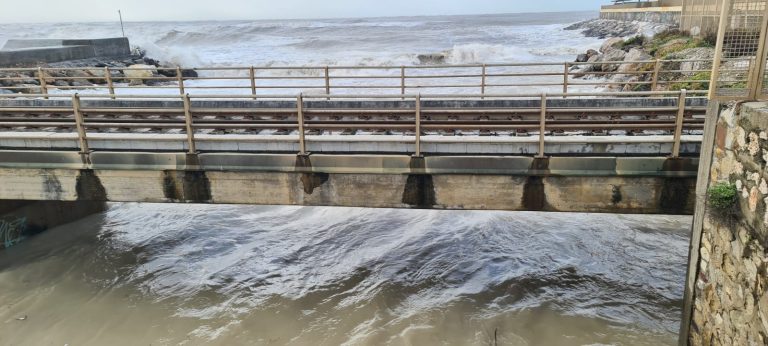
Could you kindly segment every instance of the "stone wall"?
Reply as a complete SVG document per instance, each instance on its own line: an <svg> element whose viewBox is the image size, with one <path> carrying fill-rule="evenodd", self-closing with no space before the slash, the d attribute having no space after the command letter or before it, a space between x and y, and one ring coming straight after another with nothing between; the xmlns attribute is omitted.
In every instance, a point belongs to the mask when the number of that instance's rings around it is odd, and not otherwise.
<svg viewBox="0 0 768 346"><path fill-rule="evenodd" d="M694 227L694 240L701 231L699 254L692 255L696 271L691 322L687 340L690 345L764 345L768 343L768 296L765 291L768 284L768 257L766 253L768 242L768 172L765 167L768 160L768 104L764 103L730 104L720 112L716 127L708 185L726 181L735 184L739 191L738 206L734 217L721 217L708 206L703 209L703 221L699 230Z"/></svg>

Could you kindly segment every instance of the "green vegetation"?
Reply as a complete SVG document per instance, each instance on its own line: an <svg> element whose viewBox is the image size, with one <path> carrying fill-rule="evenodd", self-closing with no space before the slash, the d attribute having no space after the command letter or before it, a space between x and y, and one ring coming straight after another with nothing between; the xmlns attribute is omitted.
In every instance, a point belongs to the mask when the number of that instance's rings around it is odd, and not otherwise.
<svg viewBox="0 0 768 346"><path fill-rule="evenodd" d="M714 47L716 38L710 35L700 38L692 38L689 33L675 29L671 29L657 33L651 40L643 40L642 44L643 48L656 58L662 59L670 55L689 48L708 47ZM634 37L624 41L624 46L637 45L638 39Z"/></svg>
<svg viewBox="0 0 768 346"><path fill-rule="evenodd" d="M720 182L710 187L707 192L708 205L717 213L723 216L733 215L735 213L738 200L738 192L735 185L729 182Z"/></svg>
<svg viewBox="0 0 768 346"><path fill-rule="evenodd" d="M669 86L669 91L678 91L683 89L690 90L708 90L711 78L711 73L708 71L702 71L704 72L699 72L689 77L682 77L685 81L674 83Z"/></svg>

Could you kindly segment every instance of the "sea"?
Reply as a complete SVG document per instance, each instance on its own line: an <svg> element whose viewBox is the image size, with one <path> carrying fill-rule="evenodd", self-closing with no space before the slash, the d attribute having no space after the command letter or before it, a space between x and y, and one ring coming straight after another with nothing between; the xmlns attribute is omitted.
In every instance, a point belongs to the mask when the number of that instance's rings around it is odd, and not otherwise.
<svg viewBox="0 0 768 346"><path fill-rule="evenodd" d="M366 209L362 208L111 203L106 211L50 230L0 252L0 345L675 345L679 326L691 217L680 216L477 211ZM602 42L562 28L572 23L597 16L593 12L419 17L220 22L126 22L125 30L133 45L140 46L151 57L188 66L360 66L419 65L419 54L446 53L448 63L459 64L566 61ZM120 36L119 23L48 23L44 24L0 24L0 43L11 38L83 38Z"/></svg>

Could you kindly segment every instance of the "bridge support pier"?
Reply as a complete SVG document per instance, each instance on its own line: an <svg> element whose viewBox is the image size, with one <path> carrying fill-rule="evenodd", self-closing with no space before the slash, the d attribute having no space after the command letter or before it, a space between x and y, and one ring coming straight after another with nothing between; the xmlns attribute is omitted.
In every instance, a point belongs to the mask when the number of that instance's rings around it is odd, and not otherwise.
<svg viewBox="0 0 768 346"><path fill-rule="evenodd" d="M106 203L102 201L39 201L17 200L0 200L0 249L12 246L29 237L54 227L75 221L106 209Z"/></svg>

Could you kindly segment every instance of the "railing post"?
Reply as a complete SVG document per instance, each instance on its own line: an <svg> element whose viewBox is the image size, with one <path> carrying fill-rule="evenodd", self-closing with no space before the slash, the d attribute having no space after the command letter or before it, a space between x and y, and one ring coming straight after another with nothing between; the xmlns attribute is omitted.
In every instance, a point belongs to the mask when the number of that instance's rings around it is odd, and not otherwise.
<svg viewBox="0 0 768 346"><path fill-rule="evenodd" d="M567 62L564 63L563 85L563 98L567 98L568 89L569 85L569 72L570 64Z"/></svg>
<svg viewBox="0 0 768 346"><path fill-rule="evenodd" d="M41 94L47 95L49 93L48 92L45 78L41 67L38 67L38 79L39 77L40 88ZM49 98L45 95L44 99L48 99Z"/></svg>
<svg viewBox="0 0 768 346"><path fill-rule="evenodd" d="M486 86L486 80L487 76L486 72L487 68L486 64L483 64L482 67L481 87L481 94L483 95L485 94ZM486 97L482 96L481 99L483 99Z"/></svg>
<svg viewBox="0 0 768 346"><path fill-rule="evenodd" d="M111 98L111 99L115 99L115 91L113 82L109 68L110 67L104 67L105 78L107 83L109 94L110 92Z"/></svg>
<svg viewBox="0 0 768 346"><path fill-rule="evenodd" d="M671 158L678 158L680 153L682 130L684 117L686 104L686 96L687 92L684 88L680 92L678 100L678 109L675 126L673 144L672 153Z"/></svg>
<svg viewBox="0 0 768 346"><path fill-rule="evenodd" d="M406 90L406 81L405 68L406 67L402 66L400 68L400 76L401 84L400 82L401 88L401 95L404 95Z"/></svg>
<svg viewBox="0 0 768 346"><path fill-rule="evenodd" d="M307 155L306 148L306 144L304 126L303 98L303 95L300 93L297 97L296 104L297 110L298 131L299 137L299 155Z"/></svg>
<svg viewBox="0 0 768 346"><path fill-rule="evenodd" d="M651 91L656 91L658 84L658 79L661 66L661 61L658 59L656 59L653 72L651 88Z"/></svg>
<svg viewBox="0 0 768 346"><path fill-rule="evenodd" d="M421 153L421 144L420 140L421 132L421 95L420 93L416 95L415 102L415 154L414 156L418 157L422 156Z"/></svg>
<svg viewBox="0 0 768 346"><path fill-rule="evenodd" d="M191 112L191 102L189 94L182 95L183 106L185 118L185 126L187 135L188 153L192 154L196 153L196 148L195 141L194 137L195 133L193 125L193 120Z"/></svg>
<svg viewBox="0 0 768 346"><path fill-rule="evenodd" d="M183 78L181 68L177 66L176 70L176 74L179 88L180 94L181 95L185 95L184 81Z"/></svg>
<svg viewBox="0 0 768 346"><path fill-rule="evenodd" d="M75 122L78 135L78 139L80 148L80 154L88 154L90 150L89 149L87 141L86 132L84 124L84 119L81 111L80 98L76 92L72 97L72 103L73 113L75 118Z"/></svg>
<svg viewBox="0 0 768 346"><path fill-rule="evenodd" d="M545 152L545 140L546 124L547 102L547 97L546 93L542 93L541 97L540 114L539 139L539 144L538 153L535 157L541 158L546 157Z"/></svg>
<svg viewBox="0 0 768 346"><path fill-rule="evenodd" d="M249 74L251 86L251 90L252 94L254 97L255 100L256 98L256 84L255 73L255 69L252 65L249 70Z"/></svg>
<svg viewBox="0 0 768 346"><path fill-rule="evenodd" d="M331 91L330 90L330 82L329 67L327 66L326 65L324 69L325 81L325 90L327 95L330 95ZM327 99L330 100L330 98Z"/></svg>

